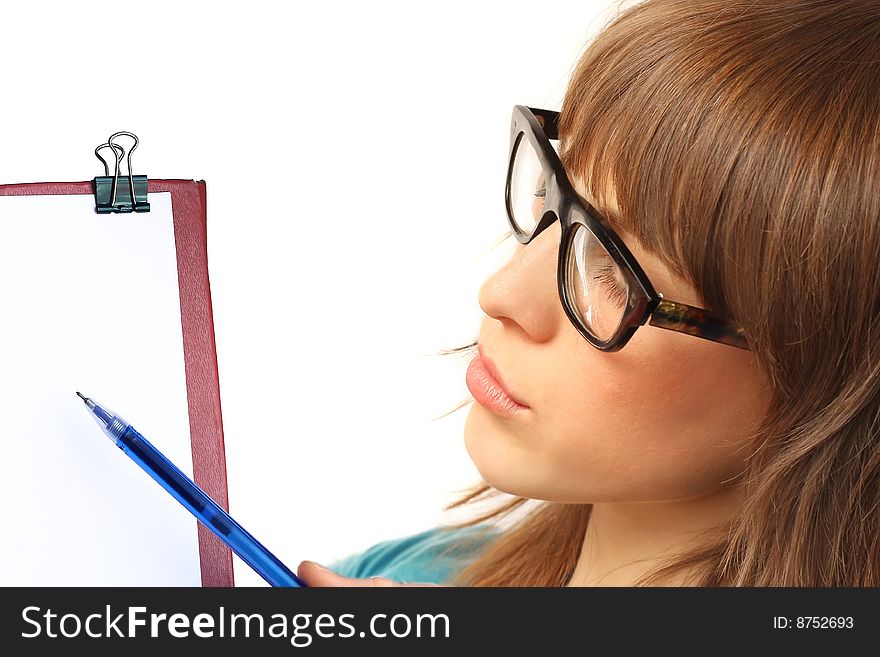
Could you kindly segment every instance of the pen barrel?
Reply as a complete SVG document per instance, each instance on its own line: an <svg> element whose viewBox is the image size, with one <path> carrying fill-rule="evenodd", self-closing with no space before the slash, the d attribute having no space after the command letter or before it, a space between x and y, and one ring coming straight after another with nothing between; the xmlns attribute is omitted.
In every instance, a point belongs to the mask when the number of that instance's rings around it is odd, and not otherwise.
<svg viewBox="0 0 880 657"><path fill-rule="evenodd" d="M221 507L130 425L114 427L113 435L117 440L117 445L132 459L245 562L273 586L296 587L305 585L297 576L241 526Z"/></svg>

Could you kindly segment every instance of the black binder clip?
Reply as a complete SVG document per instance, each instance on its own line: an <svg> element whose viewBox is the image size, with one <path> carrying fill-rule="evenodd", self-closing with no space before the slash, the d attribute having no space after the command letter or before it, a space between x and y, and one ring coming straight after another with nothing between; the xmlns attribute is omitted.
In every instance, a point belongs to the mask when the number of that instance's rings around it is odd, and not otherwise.
<svg viewBox="0 0 880 657"><path fill-rule="evenodd" d="M120 131L111 135L107 142L98 146L95 150L95 155L104 164L104 176L97 176L93 182L96 207L96 212L100 214L113 213L150 212L150 206L147 195L147 177L140 175L136 176L132 174L131 163L131 155L138 145L138 138L130 132ZM114 175L110 175L108 162L99 152L108 147L115 155ZM122 146L113 141L120 136L127 136L133 139L133 144L126 154ZM120 171L120 164L125 156L127 163L127 184L119 185Z"/></svg>

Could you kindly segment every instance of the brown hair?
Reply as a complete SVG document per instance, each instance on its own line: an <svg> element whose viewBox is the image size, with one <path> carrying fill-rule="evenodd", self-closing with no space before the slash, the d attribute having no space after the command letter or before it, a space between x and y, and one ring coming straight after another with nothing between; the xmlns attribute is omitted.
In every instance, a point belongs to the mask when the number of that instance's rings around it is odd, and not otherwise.
<svg viewBox="0 0 880 657"><path fill-rule="evenodd" d="M645 0L620 11L590 43L573 72L559 116L560 157L568 173L581 177L601 208L608 203L604 190L611 189L620 212L617 221L672 270L694 286L707 310L738 320L772 386L772 399L754 437L742 482L746 500L737 515L698 550L681 556L637 583L645 584L693 565L700 585L765 586L880 586L880 234L880 3L854 0ZM577 561L592 505L543 502L494 539L451 583L474 586L560 586ZM491 510L453 527L498 521L527 500L513 495ZM506 495L483 483L448 506L447 510ZM445 353L473 350L475 343Z"/></svg>

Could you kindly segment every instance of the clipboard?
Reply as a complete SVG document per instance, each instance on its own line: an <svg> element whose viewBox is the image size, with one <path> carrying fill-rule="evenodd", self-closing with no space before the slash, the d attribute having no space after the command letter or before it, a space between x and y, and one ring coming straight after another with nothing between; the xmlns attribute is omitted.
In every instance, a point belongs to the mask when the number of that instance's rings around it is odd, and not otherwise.
<svg viewBox="0 0 880 657"><path fill-rule="evenodd" d="M186 394L194 482L228 512L228 493L216 350L207 262L207 230L206 185L204 181L173 179L148 180L138 176L142 201L151 194L170 193L176 257ZM232 555L230 549L200 523L196 523L201 586L210 587L230 587L234 585ZM107 186L106 174L91 181L0 184L0 196L91 196L98 204L100 177ZM118 185L121 203L107 211L118 213L131 212L132 208L125 209L124 204L133 200L125 194L127 180L120 175L121 148L113 143L114 135L102 148L109 145L118 154L114 178ZM132 147L129 153L129 179L133 179L130 162ZM191 517L185 509L179 507L179 513ZM126 221L126 214L119 214L118 221ZM139 419L131 416L130 420L136 427ZM130 473L135 478L144 473Z"/></svg>

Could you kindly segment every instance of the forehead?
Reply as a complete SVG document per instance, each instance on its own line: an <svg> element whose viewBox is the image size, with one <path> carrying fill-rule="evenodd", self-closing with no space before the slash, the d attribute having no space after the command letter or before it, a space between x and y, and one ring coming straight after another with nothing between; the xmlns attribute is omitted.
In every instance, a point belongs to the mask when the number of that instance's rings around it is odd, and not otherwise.
<svg viewBox="0 0 880 657"><path fill-rule="evenodd" d="M623 227L616 219L618 208L616 200L616 195L612 186L607 189L601 203L599 199L591 191L580 177L569 177L576 192L600 212L605 220L611 225L620 237L625 238L624 240L629 246L629 240L635 240L635 236Z"/></svg>
<svg viewBox="0 0 880 657"><path fill-rule="evenodd" d="M576 192L601 213L603 218L630 249L636 257L644 253L646 259L654 259L646 253L637 237L616 220L618 212L618 207L613 189L609 188L601 202L586 186L581 178L571 178L572 184Z"/></svg>

